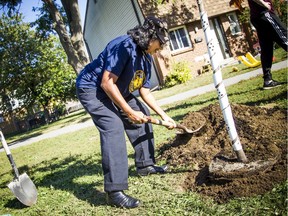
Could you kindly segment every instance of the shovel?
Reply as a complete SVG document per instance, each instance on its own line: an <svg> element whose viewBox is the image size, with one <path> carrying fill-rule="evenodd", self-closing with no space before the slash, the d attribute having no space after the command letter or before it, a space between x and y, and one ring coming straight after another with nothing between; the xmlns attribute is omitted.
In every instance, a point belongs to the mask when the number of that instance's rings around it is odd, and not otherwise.
<svg viewBox="0 0 288 216"><path fill-rule="evenodd" d="M37 191L35 185L26 173L19 175L19 173L9 148L7 144L3 134L1 130L0 129L1 141L3 146L5 150L6 154L13 169L15 174L15 177L13 181L8 184L8 187L17 198L20 202L27 206L31 206L36 203L37 199Z"/></svg>
<svg viewBox="0 0 288 216"><path fill-rule="evenodd" d="M150 116L146 116L146 117L148 120L148 122L153 124L167 126L165 127L170 127L170 126L174 127L178 129L181 129L181 131L178 131L175 133L180 134L191 134L197 132L204 126L206 122L204 116L203 118L204 120L202 124L197 128L193 130L188 128L185 126L177 123L175 127L174 124L173 124L169 122L157 119L154 118Z"/></svg>

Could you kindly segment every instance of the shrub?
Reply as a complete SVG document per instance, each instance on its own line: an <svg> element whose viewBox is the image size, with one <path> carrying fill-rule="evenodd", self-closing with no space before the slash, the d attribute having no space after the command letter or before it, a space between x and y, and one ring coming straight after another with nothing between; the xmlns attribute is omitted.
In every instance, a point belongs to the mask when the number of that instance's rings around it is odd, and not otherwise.
<svg viewBox="0 0 288 216"><path fill-rule="evenodd" d="M191 70L187 61L182 61L180 62L176 62L172 64L172 68L169 74L166 76L165 81L164 87L170 87L174 86L178 84L184 83L191 79Z"/></svg>

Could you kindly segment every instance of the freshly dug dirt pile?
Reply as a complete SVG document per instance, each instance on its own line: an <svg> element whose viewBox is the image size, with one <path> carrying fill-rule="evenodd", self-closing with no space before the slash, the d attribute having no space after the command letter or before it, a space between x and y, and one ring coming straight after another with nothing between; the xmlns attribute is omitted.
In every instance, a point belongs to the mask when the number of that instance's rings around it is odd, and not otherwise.
<svg viewBox="0 0 288 216"><path fill-rule="evenodd" d="M206 120L205 127L195 134L177 135L175 139L170 142L165 144L160 150L161 159L166 161L170 165L171 171L182 170L187 173L187 177L183 186L184 189L194 191L206 196L212 197L216 202L221 203L227 202L229 199L237 197L246 197L263 194L271 190L275 185L284 181L287 179L287 162L286 158L287 154L287 111L276 107L272 108L265 108L240 105L233 105L231 106L238 135L245 153L250 163L262 161L274 161L275 163L265 169L259 169L252 170L253 172L231 177L217 178L209 172L208 168L212 160L217 156L228 158L232 163L237 161L237 157L233 151L230 139L222 113L218 104L207 106L199 112L205 116ZM193 124L200 122L193 113L188 113L181 123L189 128L193 128Z"/></svg>

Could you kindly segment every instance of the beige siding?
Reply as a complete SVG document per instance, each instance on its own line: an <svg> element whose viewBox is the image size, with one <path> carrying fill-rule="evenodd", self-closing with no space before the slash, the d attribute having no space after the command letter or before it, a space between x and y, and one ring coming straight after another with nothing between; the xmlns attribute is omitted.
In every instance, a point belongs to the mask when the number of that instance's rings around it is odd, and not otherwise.
<svg viewBox="0 0 288 216"><path fill-rule="evenodd" d="M96 58L110 40L116 37L121 35L126 34L127 30L133 27L138 24L136 16L130 0L97 0L95 5L95 0L90 0L87 13L88 15L86 19L85 26L87 26L85 29L85 39L89 44L89 48L93 58Z"/></svg>

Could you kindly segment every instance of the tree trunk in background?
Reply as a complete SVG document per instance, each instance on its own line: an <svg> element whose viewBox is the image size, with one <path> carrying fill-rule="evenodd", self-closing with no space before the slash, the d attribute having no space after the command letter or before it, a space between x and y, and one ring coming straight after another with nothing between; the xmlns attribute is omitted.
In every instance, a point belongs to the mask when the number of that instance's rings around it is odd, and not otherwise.
<svg viewBox="0 0 288 216"><path fill-rule="evenodd" d="M253 40L252 36L253 34L251 32L251 28L249 23L243 23L242 26L243 26L243 30L245 33L245 37L247 40L249 48L249 50L253 52L253 55L255 51L253 47L253 46L255 42Z"/></svg>
<svg viewBox="0 0 288 216"><path fill-rule="evenodd" d="M53 0L42 0L45 5L47 5L49 11L52 17L55 24L54 28L58 35L61 43L67 55L68 59L68 62L73 68L77 75L80 71L89 61L88 54L84 51L86 50L84 44L80 15L79 8L77 0L61 0L62 3L68 18L70 33L67 30L65 24L62 17L60 13L54 4ZM71 38L70 36L71 33Z"/></svg>

